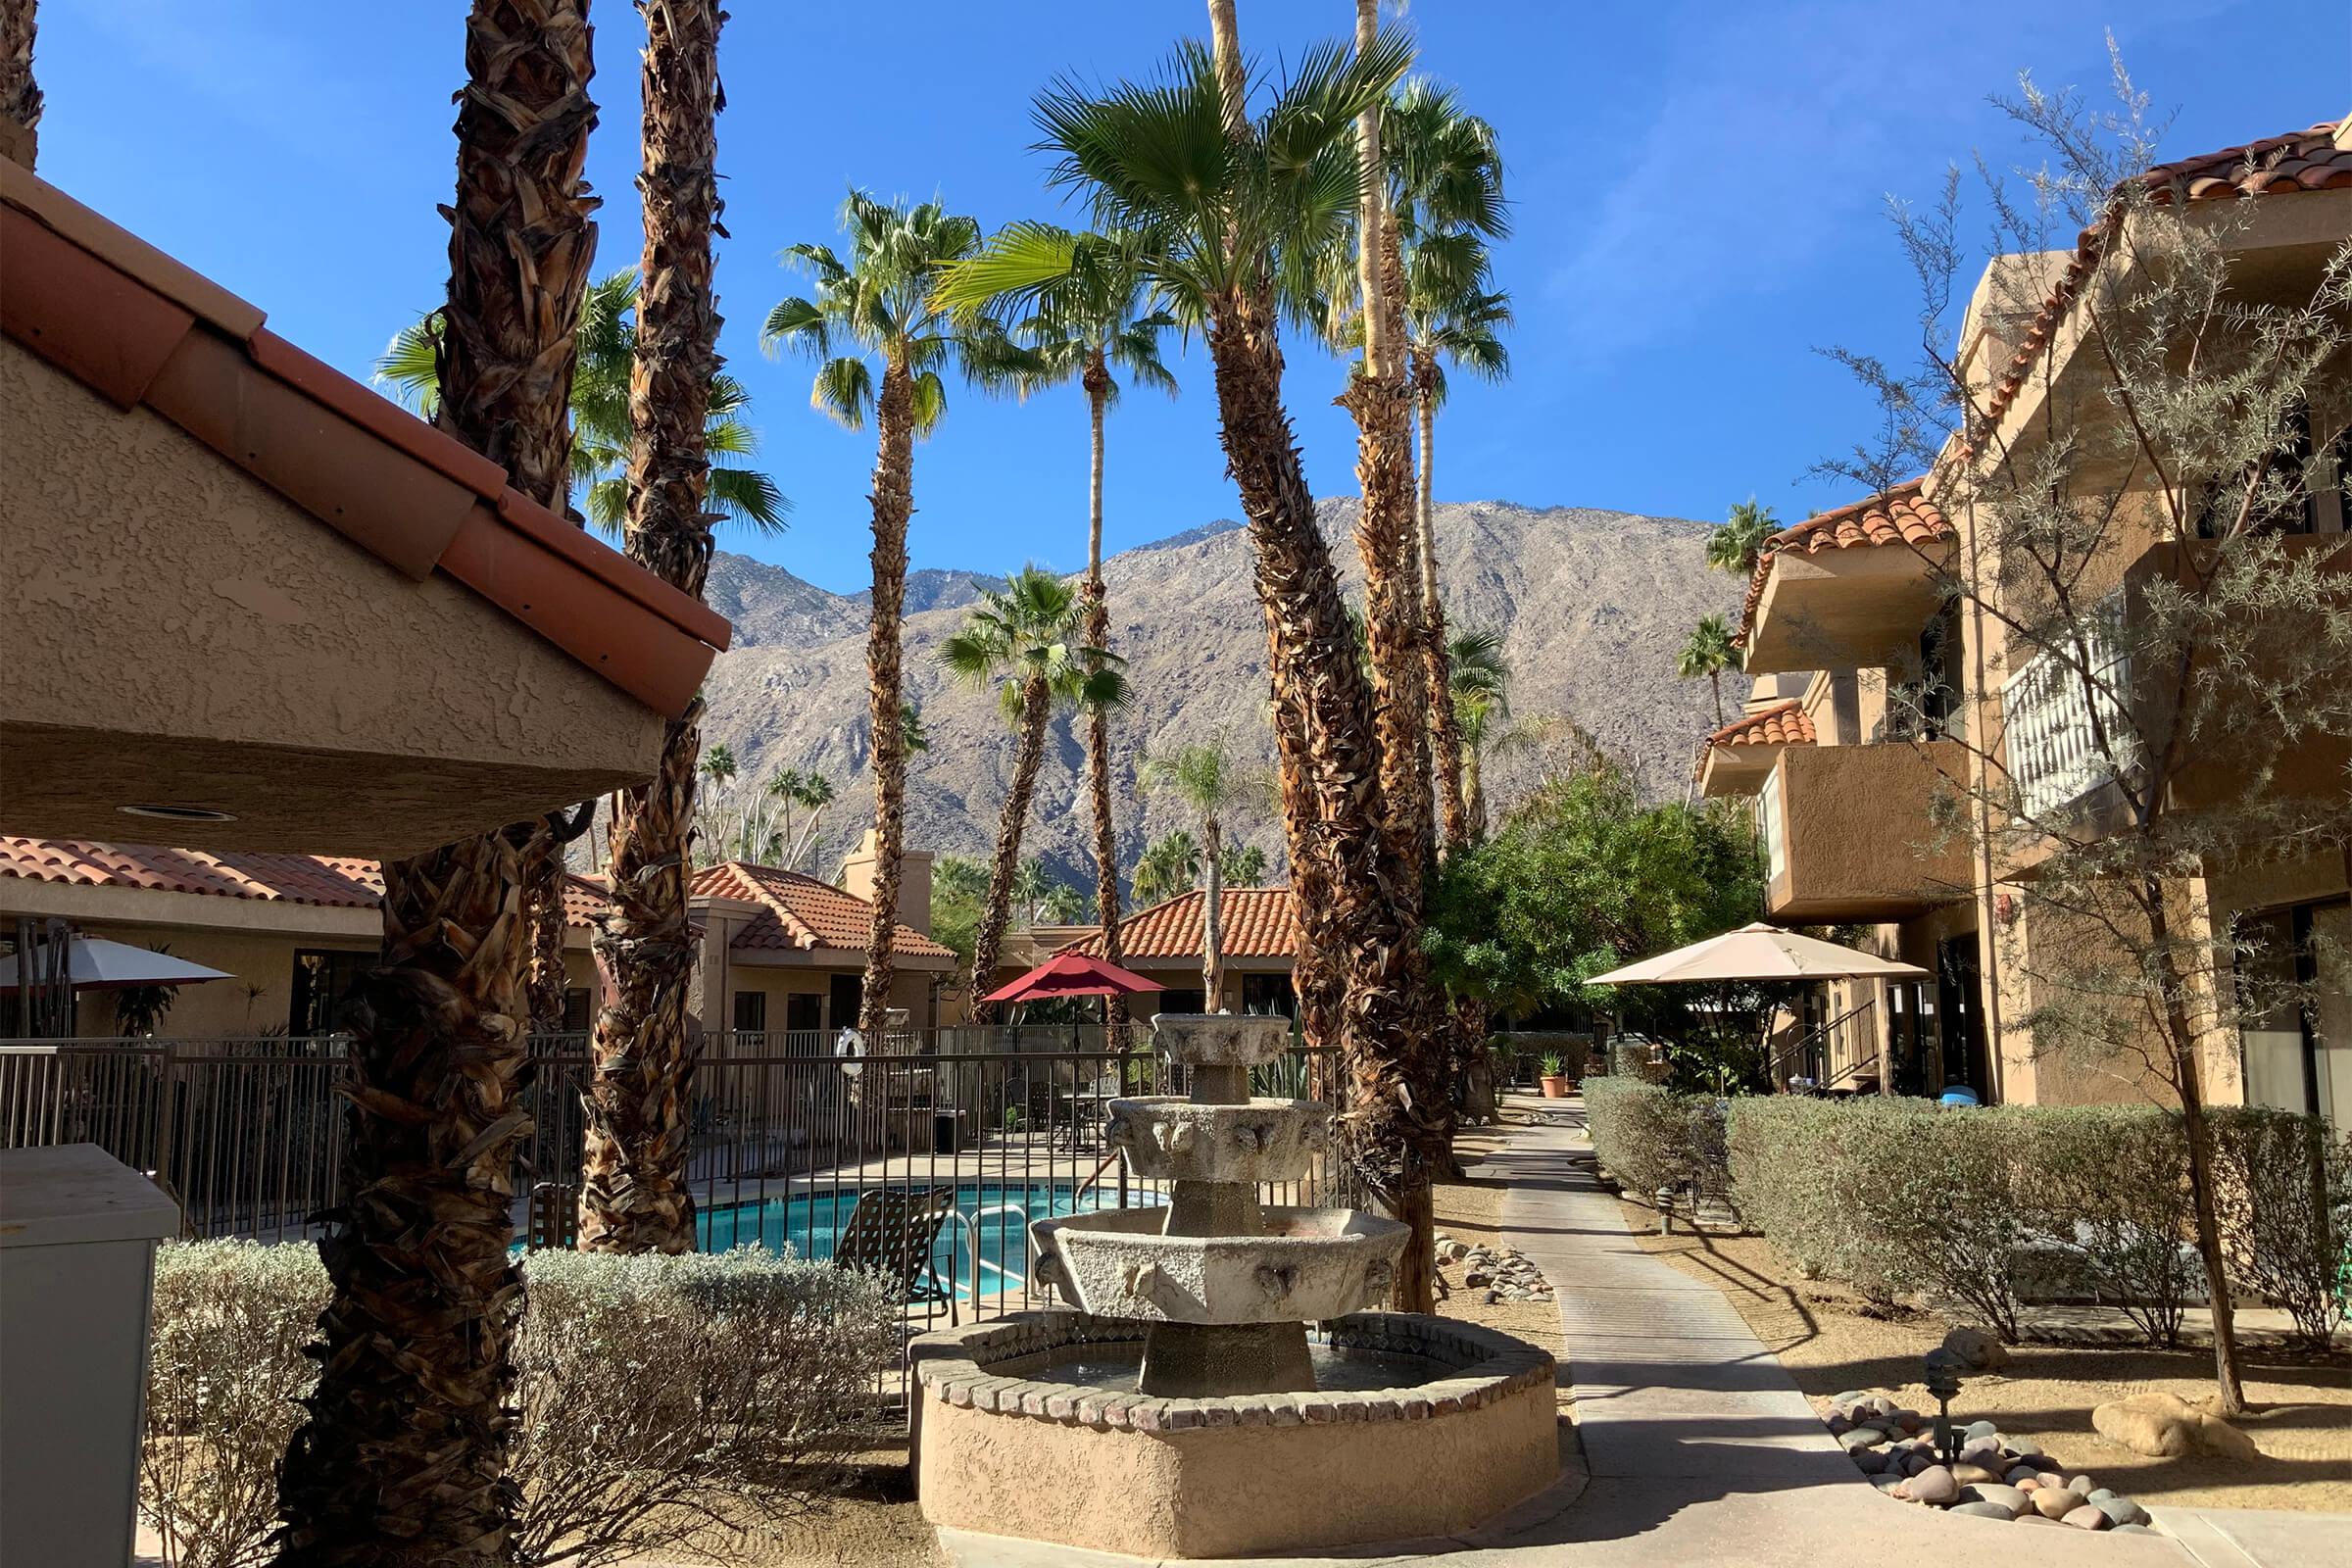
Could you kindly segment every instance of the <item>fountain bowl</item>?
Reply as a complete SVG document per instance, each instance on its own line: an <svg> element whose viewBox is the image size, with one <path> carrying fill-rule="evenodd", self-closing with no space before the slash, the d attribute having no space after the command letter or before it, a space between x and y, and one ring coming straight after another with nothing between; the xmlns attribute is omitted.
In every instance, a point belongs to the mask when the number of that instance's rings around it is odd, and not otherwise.
<svg viewBox="0 0 2352 1568"><path fill-rule="evenodd" d="M1110 1101L1105 1142L1126 1152L1133 1171L1150 1179L1223 1182L1253 1186L1301 1180L1315 1154L1328 1146L1330 1110L1314 1101L1253 1098L1241 1104L1202 1104L1182 1097L1158 1096Z"/></svg>
<svg viewBox="0 0 2352 1568"><path fill-rule="evenodd" d="M1456 1535L1475 1529L1549 1488L1560 1476L1554 1359L1534 1345L1452 1319L1370 1311L1324 1324L1326 1348L1406 1358L1428 1369L1425 1380L1376 1388L1189 1398L1152 1396L1056 1376L1055 1367L1140 1349L1138 1325L1082 1314L1031 1313L922 1335L908 1347L917 1385L912 1411L919 1496L925 1517L939 1526L1153 1558L1220 1557Z"/></svg>
<svg viewBox="0 0 2352 1568"><path fill-rule="evenodd" d="M1265 1234L1250 1236L1165 1236L1158 1232L1169 1211L1163 1208L1110 1209L1032 1222L1032 1278L1085 1312L1107 1318L1210 1325L1297 1322L1338 1317L1376 1306L1387 1298L1409 1229L1397 1221L1356 1210L1271 1206L1264 1208Z"/></svg>
<svg viewBox="0 0 2352 1568"><path fill-rule="evenodd" d="M1155 1040L1173 1062L1192 1067L1257 1067L1280 1059L1293 1046L1291 1021L1279 1014L1195 1014L1159 1013L1152 1019Z"/></svg>

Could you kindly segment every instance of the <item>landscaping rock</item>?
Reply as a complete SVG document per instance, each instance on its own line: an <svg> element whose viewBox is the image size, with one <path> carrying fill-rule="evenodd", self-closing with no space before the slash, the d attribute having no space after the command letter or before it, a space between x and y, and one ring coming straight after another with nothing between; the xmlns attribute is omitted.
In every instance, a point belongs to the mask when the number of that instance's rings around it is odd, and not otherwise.
<svg viewBox="0 0 2352 1568"><path fill-rule="evenodd" d="M2063 1520L2075 1511L2087 1505L2081 1494L2063 1489L2046 1487L2032 1494L2034 1509L2042 1517L2053 1520Z"/></svg>
<svg viewBox="0 0 2352 1568"><path fill-rule="evenodd" d="M2084 1496L2086 1501L2096 1488L2092 1478L2086 1475L2077 1475L2069 1480L2067 1489Z"/></svg>
<svg viewBox="0 0 2352 1568"><path fill-rule="evenodd" d="M1953 1505L1948 1511L1954 1514L2007 1521L2014 1517L2007 1510L1993 1503L1981 1501L1965 1501Z"/></svg>
<svg viewBox="0 0 2352 1568"><path fill-rule="evenodd" d="M1849 1453L1882 1446L1886 1442L1886 1434L1874 1427L1859 1427L1840 1435L1838 1441Z"/></svg>
<svg viewBox="0 0 2352 1568"><path fill-rule="evenodd" d="M2129 1498L2111 1494L2106 1497L2092 1499L2091 1505L2096 1507L2104 1514L2111 1525L2118 1528L2144 1526L2150 1521L2145 1509Z"/></svg>
<svg viewBox="0 0 2352 1568"><path fill-rule="evenodd" d="M2137 1454L2153 1457L2172 1457L2200 1452L2237 1458L2259 1458L2259 1452L2252 1441L2226 1421L2172 1395L2163 1393L2143 1393L2094 1407L2091 1424L2100 1436Z"/></svg>
<svg viewBox="0 0 2352 1568"><path fill-rule="evenodd" d="M1938 1465L1930 1465L1912 1477L1906 1484L1907 1494L1914 1499L1931 1505L1943 1506L1958 1501L1961 1488L1951 1472Z"/></svg>
<svg viewBox="0 0 2352 1568"><path fill-rule="evenodd" d="M2020 1442L2010 1446L2009 1451L2022 1459L2041 1458L2044 1451L2036 1445L2031 1442Z"/></svg>
<svg viewBox="0 0 2352 1568"><path fill-rule="evenodd" d="M1891 1472L1887 1472L1871 1477L1872 1484L1883 1493L1892 1493L1902 1485L1901 1478Z"/></svg>
<svg viewBox="0 0 2352 1568"><path fill-rule="evenodd" d="M1979 1486L1988 1484L2000 1484L2001 1478L1997 1472L1979 1464L1963 1462L1951 1467L1954 1478L1964 1486Z"/></svg>
<svg viewBox="0 0 2352 1568"><path fill-rule="evenodd" d="M1997 1440L1999 1436L1997 1426L1989 1420L1980 1420L1969 1424L1963 1430L1963 1438L1972 1443L1983 1440Z"/></svg>
<svg viewBox="0 0 2352 1568"><path fill-rule="evenodd" d="M1941 1348L1953 1355L1967 1368L1979 1372L1999 1370L2009 1363L2009 1354L1995 1338L1976 1328L1958 1327L1946 1334Z"/></svg>
<svg viewBox="0 0 2352 1568"><path fill-rule="evenodd" d="M1890 1466L1889 1457L1882 1450L1866 1447L1848 1450L1856 1465L1866 1475L1877 1475L1887 1471Z"/></svg>
<svg viewBox="0 0 2352 1568"><path fill-rule="evenodd" d="M2045 1517L2037 1513L2027 1513L2018 1518L2017 1523L2029 1525L2058 1527L2062 1521Z"/></svg>
<svg viewBox="0 0 2352 1568"><path fill-rule="evenodd" d="M2003 1481L2012 1487L2034 1484L2037 1473L2032 1465L2020 1464L2011 1467L2004 1473Z"/></svg>
<svg viewBox="0 0 2352 1568"><path fill-rule="evenodd" d="M2107 1514L2097 1507L2086 1503L2063 1516L2062 1522L2076 1528L2093 1531L2100 1531L2109 1528L2111 1522Z"/></svg>
<svg viewBox="0 0 2352 1568"><path fill-rule="evenodd" d="M2008 1517L2015 1518L2031 1510L2033 1505L2030 1494L2012 1486L1997 1484L1981 1484L1973 1489L1978 1500L2002 1507Z"/></svg>

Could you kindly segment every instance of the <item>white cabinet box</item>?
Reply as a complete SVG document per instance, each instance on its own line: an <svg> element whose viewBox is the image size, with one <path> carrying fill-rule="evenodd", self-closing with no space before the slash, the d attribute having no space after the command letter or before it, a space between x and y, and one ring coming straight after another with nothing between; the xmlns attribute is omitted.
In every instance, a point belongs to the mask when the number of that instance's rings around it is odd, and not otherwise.
<svg viewBox="0 0 2352 1568"><path fill-rule="evenodd" d="M178 1207L147 1179L91 1144L0 1152L0 1564L120 1568L131 1558L154 1247L179 1230Z"/></svg>

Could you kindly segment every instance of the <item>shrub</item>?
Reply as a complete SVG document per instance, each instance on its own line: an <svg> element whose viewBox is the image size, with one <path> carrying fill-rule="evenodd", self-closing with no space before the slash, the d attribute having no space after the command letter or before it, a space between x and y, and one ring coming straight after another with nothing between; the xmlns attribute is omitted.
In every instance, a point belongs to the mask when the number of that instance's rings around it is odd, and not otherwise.
<svg viewBox="0 0 2352 1568"><path fill-rule="evenodd" d="M526 1302L516 1341L518 1417L512 1471L523 1491L521 1562L590 1567L686 1544L712 1553L790 1516L828 1483L833 1462L861 1443L878 1373L899 1348L899 1317L872 1277L748 1249L720 1254L638 1258L539 1251L525 1260ZM315 1247L227 1241L166 1245L158 1252L140 1507L182 1568L234 1568L264 1560L275 1517L275 1470L318 1370L302 1352L329 1292Z"/></svg>
<svg viewBox="0 0 2352 1568"><path fill-rule="evenodd" d="M2235 1108L2211 1111L2216 1144L2217 1205L2228 1265L2234 1283L2290 1315L2297 1341L2311 1348L2326 1348L2346 1308L2334 1287L2343 1237L2352 1229L2352 1134L2335 1132L2320 1120L2279 1110Z"/></svg>
<svg viewBox="0 0 2352 1568"><path fill-rule="evenodd" d="M1690 1179L1691 1168L1688 1104L1684 1099L1659 1086L1629 1077L1609 1076L1586 1079L1583 1086L1590 1137L1600 1163L1629 1193L1646 1201L1661 1189L1678 1186Z"/></svg>
<svg viewBox="0 0 2352 1568"><path fill-rule="evenodd" d="M2085 1295L2120 1309L2154 1347L2177 1348L2185 1306L2205 1295L2202 1265L2191 1244L2195 1218L2186 1173L2182 1123L2176 1112L2156 1106L2040 1107L2027 1112L2033 1184L2052 1215L2072 1217L2056 1240Z"/></svg>

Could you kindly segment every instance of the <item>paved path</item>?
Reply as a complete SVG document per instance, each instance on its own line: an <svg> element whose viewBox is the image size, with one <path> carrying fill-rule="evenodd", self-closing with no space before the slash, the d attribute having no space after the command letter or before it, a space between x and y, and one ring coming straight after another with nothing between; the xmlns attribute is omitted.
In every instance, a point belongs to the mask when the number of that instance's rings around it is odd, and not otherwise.
<svg viewBox="0 0 2352 1568"><path fill-rule="evenodd" d="M1405 1563L1444 1556L1449 1568L1671 1568L1735 1563L1741 1568L1844 1568L1848 1564L2033 1563L2034 1568L2352 1568L2352 1518L2278 1512L2157 1510L2171 1537L2092 1535L1936 1513L1888 1500L1864 1484L1787 1373L1719 1292L1642 1250L1593 1174L1577 1102L1545 1102L1479 1171L1507 1181L1503 1241L1534 1259L1555 1286L1561 1321L1561 1375L1570 1385L1590 1481L1567 1484L1471 1537L1360 1550L1341 1559L1251 1559L1256 1564ZM1140 1560L942 1531L942 1544L959 1568L1123 1568ZM1073 1499L1073 1505L1117 1506L1107 1499Z"/></svg>

